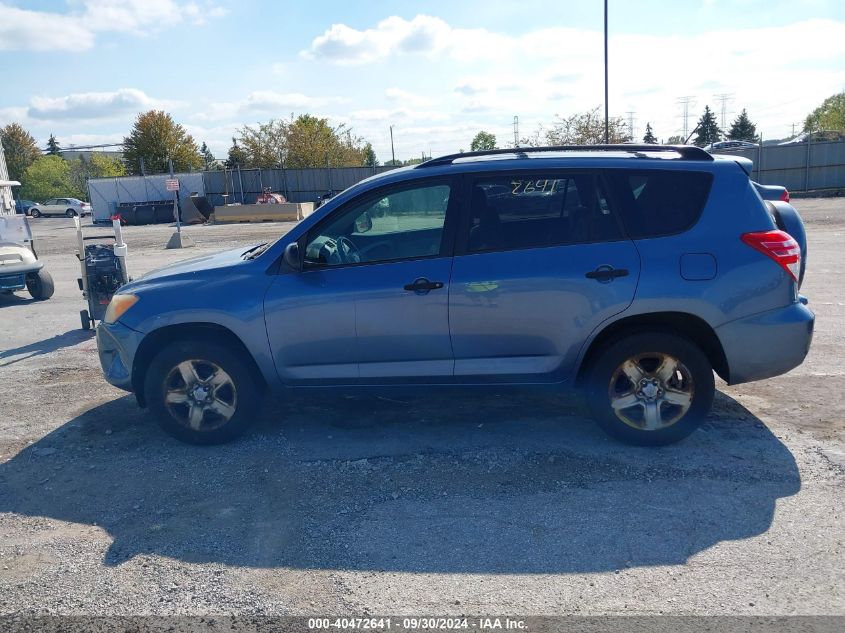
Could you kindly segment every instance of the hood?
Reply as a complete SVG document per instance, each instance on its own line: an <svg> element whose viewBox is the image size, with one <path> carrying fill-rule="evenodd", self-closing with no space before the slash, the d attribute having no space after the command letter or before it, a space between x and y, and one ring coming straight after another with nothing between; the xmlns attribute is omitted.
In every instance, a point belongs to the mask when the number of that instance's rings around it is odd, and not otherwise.
<svg viewBox="0 0 845 633"><path fill-rule="evenodd" d="M197 257L181 261L147 273L124 286L121 290L130 292L136 287L154 282L168 280L187 280L200 276L205 272L230 267L250 261L243 258L243 254L252 247L244 246L215 254Z"/></svg>

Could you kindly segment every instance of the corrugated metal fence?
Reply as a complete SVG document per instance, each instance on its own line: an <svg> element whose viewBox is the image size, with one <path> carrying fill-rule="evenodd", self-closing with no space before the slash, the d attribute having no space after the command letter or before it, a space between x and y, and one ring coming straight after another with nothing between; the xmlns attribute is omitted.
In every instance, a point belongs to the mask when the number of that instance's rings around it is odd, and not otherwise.
<svg viewBox="0 0 845 633"><path fill-rule="evenodd" d="M180 181L180 199L195 193L206 196L213 206L234 203L252 204L266 186L274 192L281 193L291 202L310 202L329 191L339 192L366 178L394 167L373 167L295 169L252 169L180 173L173 176ZM172 200L172 193L166 191L165 182L169 177L166 173L148 176L133 176L88 180L89 199L92 205L94 220L107 220L122 203Z"/></svg>
<svg viewBox="0 0 845 633"><path fill-rule="evenodd" d="M291 202L310 202L329 191L339 192L368 177L394 168L391 167L350 167L352 168L300 169L255 169L215 171L204 172L203 176L206 196L212 205L236 202L247 204L253 203L266 186L274 192L281 193Z"/></svg>
<svg viewBox="0 0 845 633"><path fill-rule="evenodd" d="M718 150L720 154L740 155L752 160L754 164L752 178L762 184L772 184L784 186L791 191L802 191L837 188L845 188L845 141L791 144L787 145L773 145L743 150Z"/></svg>

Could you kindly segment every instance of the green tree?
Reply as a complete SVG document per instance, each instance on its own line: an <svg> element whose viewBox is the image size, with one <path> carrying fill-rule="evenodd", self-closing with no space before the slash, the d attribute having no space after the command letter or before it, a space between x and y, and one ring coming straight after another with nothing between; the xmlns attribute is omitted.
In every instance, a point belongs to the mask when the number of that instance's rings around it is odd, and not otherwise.
<svg viewBox="0 0 845 633"><path fill-rule="evenodd" d="M731 140L739 140L753 142L757 142L758 138L756 130L756 125L752 123L745 108L744 108L733 122L727 134L727 138Z"/></svg>
<svg viewBox="0 0 845 633"><path fill-rule="evenodd" d="M94 178L105 178L122 176L126 175L126 167L119 158L98 153L94 153L87 160L82 156L75 160L69 161L70 165L69 179L75 190L84 194L75 197L83 197L87 189L87 180Z"/></svg>
<svg viewBox="0 0 845 633"><path fill-rule="evenodd" d="M481 151L492 150L496 148L496 137L491 133L482 130L477 133L471 142L471 151Z"/></svg>
<svg viewBox="0 0 845 633"><path fill-rule="evenodd" d="M54 197L84 197L84 191L79 189L71 180L71 165L59 156L48 155L37 158L25 171L22 180L21 197L37 201L42 201Z"/></svg>
<svg viewBox="0 0 845 633"><path fill-rule="evenodd" d="M650 125L647 121L645 134L643 138L643 143L650 144L657 144L658 140L654 135Z"/></svg>
<svg viewBox="0 0 845 633"><path fill-rule="evenodd" d="M605 143L605 129L604 118L599 106L589 111L567 117L558 117L549 130L545 132L545 142L549 145L580 145L601 144ZM615 117L608 120L608 142L612 144L625 142L631 139L623 118ZM542 135L538 131L537 138Z"/></svg>
<svg viewBox="0 0 845 633"><path fill-rule="evenodd" d="M722 135L721 131L718 127L714 113L710 110L709 106L705 106L705 110L698 122L696 134L693 144L697 146L702 147L720 140Z"/></svg>
<svg viewBox="0 0 845 633"><path fill-rule="evenodd" d="M227 158L224 162L224 165L227 169L231 169L237 166L246 167L248 159L246 154L243 149L239 146L236 138L232 136L232 145L228 151Z"/></svg>
<svg viewBox="0 0 845 633"><path fill-rule="evenodd" d="M12 123L0 129L0 141L3 147L10 179L23 182L25 171L41 156L41 152L31 134L17 123Z"/></svg>
<svg viewBox="0 0 845 633"><path fill-rule="evenodd" d="M209 166L216 160L205 142L203 142L200 148L200 154L203 160L205 169L209 169Z"/></svg>
<svg viewBox="0 0 845 633"><path fill-rule="evenodd" d="M372 146L368 141L364 146L363 150L364 158L364 166L371 167L377 167L379 164L379 162Z"/></svg>
<svg viewBox="0 0 845 633"><path fill-rule="evenodd" d="M47 148L48 154L53 155L61 155L61 149L59 144L57 140L53 134L50 134L47 144Z"/></svg>
<svg viewBox="0 0 845 633"><path fill-rule="evenodd" d="M287 143L287 123L282 120L271 120L266 123L259 123L256 127L245 126L238 131L239 148L243 151L243 161L240 167L259 168L271 168L279 166L281 157L286 153Z"/></svg>
<svg viewBox="0 0 845 633"><path fill-rule="evenodd" d="M667 139L666 143L670 145L680 145L684 144L686 140L683 136L679 135L672 135Z"/></svg>
<svg viewBox="0 0 845 633"><path fill-rule="evenodd" d="M834 131L845 132L845 92L841 92L825 99L823 103L809 114L805 119L803 131L832 130Z"/></svg>
<svg viewBox="0 0 845 633"><path fill-rule="evenodd" d="M360 166L364 164L364 145L363 140L352 135L351 129L342 124L333 128L326 119L306 114L298 117L287 125L286 141L287 145L286 166L293 168L324 167L328 164L333 167Z"/></svg>
<svg viewBox="0 0 845 633"><path fill-rule="evenodd" d="M182 125L175 123L170 115L162 111L151 110L144 113L139 114L129 135L124 138L124 156L128 170L134 174L141 174L141 162L143 161L146 173L168 173L168 159L172 159L174 171L179 172L202 168L203 161L193 137L188 134Z"/></svg>

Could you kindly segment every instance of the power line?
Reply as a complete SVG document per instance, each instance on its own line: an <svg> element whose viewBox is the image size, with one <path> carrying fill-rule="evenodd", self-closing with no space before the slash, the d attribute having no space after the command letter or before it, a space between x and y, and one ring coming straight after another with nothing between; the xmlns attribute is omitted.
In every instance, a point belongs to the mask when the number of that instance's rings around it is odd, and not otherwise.
<svg viewBox="0 0 845 633"><path fill-rule="evenodd" d="M728 101L732 101L734 96L733 93L722 93L713 95L715 100L718 102L721 102L720 111L721 109L721 128L724 132L726 126L727 105Z"/></svg>
<svg viewBox="0 0 845 633"><path fill-rule="evenodd" d="M681 116L683 120L683 136L685 140L688 136L689 127L688 123L690 114L689 112L690 108L695 106L696 102L692 96L682 96L677 98L677 102L682 108L682 112Z"/></svg>
<svg viewBox="0 0 845 633"><path fill-rule="evenodd" d="M636 111L627 111L626 113L628 117L628 123L629 135L632 141L635 137L635 130L634 128Z"/></svg>

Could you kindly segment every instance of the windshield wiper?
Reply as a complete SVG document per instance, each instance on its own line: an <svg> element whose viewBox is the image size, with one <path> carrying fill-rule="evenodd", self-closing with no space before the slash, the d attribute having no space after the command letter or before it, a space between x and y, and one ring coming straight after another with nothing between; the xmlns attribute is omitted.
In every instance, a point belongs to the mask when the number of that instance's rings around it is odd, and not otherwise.
<svg viewBox="0 0 845 633"><path fill-rule="evenodd" d="M247 250L242 255L244 259L253 259L265 251L269 245L269 243L262 243Z"/></svg>

